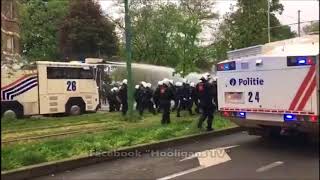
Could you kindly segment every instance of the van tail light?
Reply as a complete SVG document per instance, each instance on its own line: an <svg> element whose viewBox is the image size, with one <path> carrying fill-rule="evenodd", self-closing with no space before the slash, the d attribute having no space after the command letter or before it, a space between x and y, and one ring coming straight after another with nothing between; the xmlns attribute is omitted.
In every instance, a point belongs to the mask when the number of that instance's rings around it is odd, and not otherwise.
<svg viewBox="0 0 320 180"><path fill-rule="evenodd" d="M246 112L238 112L234 111L236 112L226 111L222 111L222 116L227 117L233 117L245 119L246 117Z"/></svg>
<svg viewBox="0 0 320 180"><path fill-rule="evenodd" d="M310 115L309 118L310 121L313 122L318 122L319 121L318 116L314 115Z"/></svg>
<svg viewBox="0 0 320 180"><path fill-rule="evenodd" d="M227 111L223 111L225 112L222 112L222 115L226 117L229 117L230 115L231 114Z"/></svg>
<svg viewBox="0 0 320 180"><path fill-rule="evenodd" d="M316 115L301 115L297 116L297 118L298 121L313 122L317 122L320 120L317 118L320 118Z"/></svg>

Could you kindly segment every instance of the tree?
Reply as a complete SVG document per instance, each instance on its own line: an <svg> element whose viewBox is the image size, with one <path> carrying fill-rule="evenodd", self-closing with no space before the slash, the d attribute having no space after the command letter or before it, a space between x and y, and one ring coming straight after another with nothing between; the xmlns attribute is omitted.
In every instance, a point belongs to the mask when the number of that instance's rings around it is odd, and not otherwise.
<svg viewBox="0 0 320 180"><path fill-rule="evenodd" d="M42 0L26 0L22 1L19 7L20 10L21 34L22 53L29 61L38 60L52 60L54 61L59 59L58 36L58 26L62 21L67 11L68 4L68 0L50 0L46 2Z"/></svg>
<svg viewBox="0 0 320 180"><path fill-rule="evenodd" d="M65 19L60 28L60 46L62 54L66 58L78 59L82 60L86 57L111 56L117 54L118 50L118 40L115 31L115 25L108 20L103 16L102 11L100 5L96 1L90 0L84 0L80 1L76 0L71 0L70 4L69 11Z"/></svg>
<svg viewBox="0 0 320 180"><path fill-rule="evenodd" d="M312 21L310 25L307 25L304 27L303 28L304 33L309 34L307 33L315 32L319 32L319 21L314 21L313 23Z"/></svg>
<svg viewBox="0 0 320 180"><path fill-rule="evenodd" d="M175 68L177 72L181 72L183 76L189 73L189 72L197 70L198 64L204 64L199 62L205 60L201 54L206 52L199 45L200 42L199 35L202 31L202 23L198 13L194 13L199 11L191 11L181 5L169 3L169 4L154 6L156 5L146 5L132 11L133 21L133 59L138 62L143 62L151 64L170 66Z"/></svg>
<svg viewBox="0 0 320 180"><path fill-rule="evenodd" d="M226 51L236 49L262 44L268 43L267 28L267 13L268 5L267 0L239 0L236 6L237 10L224 16L224 22L220 25L218 30L215 35L216 38L212 48L214 49L215 53L215 59L221 60L226 58ZM275 41L289 38L294 37L295 33L291 32L290 28L287 26L281 26L280 28L271 28L271 41ZM276 12L281 14L283 10L283 6L279 2L279 0L273 0L270 4L270 21L271 27L281 25L279 21L275 16Z"/></svg>
<svg viewBox="0 0 320 180"><path fill-rule="evenodd" d="M132 20L132 29L133 61L151 64L170 66L176 69L176 71L186 73L208 66L208 62L209 54L206 47L200 47L200 34L204 27L210 24L209 20L216 18L217 14L212 11L215 3L211 0L182 0L174 1L160 0L156 1L144 0L135 0L130 2L130 12ZM118 25L119 29L123 29L123 19L113 19L107 15L107 18L114 22ZM118 0L115 5L119 6L124 1Z"/></svg>

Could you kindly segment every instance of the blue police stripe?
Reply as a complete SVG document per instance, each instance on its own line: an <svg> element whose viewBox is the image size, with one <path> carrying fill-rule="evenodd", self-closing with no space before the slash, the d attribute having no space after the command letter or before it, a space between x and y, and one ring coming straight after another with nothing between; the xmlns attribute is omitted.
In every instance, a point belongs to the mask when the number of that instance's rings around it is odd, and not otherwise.
<svg viewBox="0 0 320 180"><path fill-rule="evenodd" d="M14 86L7 89L3 91L4 94L7 93L7 92L12 90L18 87L19 86L23 85L25 83L34 79L37 79L37 76L32 76L34 77L30 77L22 81Z"/></svg>
<svg viewBox="0 0 320 180"><path fill-rule="evenodd" d="M24 90L13 95L12 95L10 100L12 100L14 97L24 93L25 92L37 86L38 84L37 83L32 85L28 88L24 89Z"/></svg>
<svg viewBox="0 0 320 180"><path fill-rule="evenodd" d="M7 93L6 94L6 98L8 99L12 99L8 97L10 97L10 96L15 94L18 93L19 93L19 91L24 89L24 88L29 86L30 85L36 83L37 85L37 79L33 79L35 80L32 80L28 82L27 82L22 86L18 87L11 91Z"/></svg>
<svg viewBox="0 0 320 180"><path fill-rule="evenodd" d="M1 91L1 95L3 100L11 100L13 99L9 97L13 95L15 95L12 97L16 96L18 96L14 94L23 94L19 92L19 91L23 90L21 91L25 92L34 87L33 85L30 87L27 86L29 86L34 83L37 85L37 76L32 76L34 77L30 77L20 82L16 85L5 90ZM25 91L24 88L26 87L28 87Z"/></svg>

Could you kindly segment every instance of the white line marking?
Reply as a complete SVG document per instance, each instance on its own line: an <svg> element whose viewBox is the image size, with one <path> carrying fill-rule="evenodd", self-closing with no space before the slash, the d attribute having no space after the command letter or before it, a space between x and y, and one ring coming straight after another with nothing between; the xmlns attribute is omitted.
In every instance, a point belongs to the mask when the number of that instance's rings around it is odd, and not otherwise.
<svg viewBox="0 0 320 180"><path fill-rule="evenodd" d="M227 153L226 154L225 150L228 149L235 147L237 147L240 145L233 145L235 146L221 147L219 148L206 150L201 152L197 152L194 154L181 160L180 161L180 162L191 159L196 158L199 162L200 166L190 169L180 172L176 173L160 178L156 179L159 180L166 180L170 179L187 174L193 172L212 166L229 161L231 160L231 159Z"/></svg>
<svg viewBox="0 0 320 180"><path fill-rule="evenodd" d="M232 146L222 147L214 149L206 150L201 152L197 152L188 157L187 157L183 159L179 160L180 162L185 161L191 159L202 157L206 155L208 156L208 154L215 155L219 155L219 153L223 153L225 152L224 150L229 149L240 146L238 145L234 145Z"/></svg>
<svg viewBox="0 0 320 180"><path fill-rule="evenodd" d="M278 166L282 165L284 163L281 161L278 161L274 162L270 164L263 166L257 169L256 172L263 172L275 167Z"/></svg>
<svg viewBox="0 0 320 180"><path fill-rule="evenodd" d="M195 168L194 168L186 170L187 171L184 171L173 174L160 178L156 179L159 180L166 180L174 178L180 176L193 172L206 168L204 166L200 166Z"/></svg>

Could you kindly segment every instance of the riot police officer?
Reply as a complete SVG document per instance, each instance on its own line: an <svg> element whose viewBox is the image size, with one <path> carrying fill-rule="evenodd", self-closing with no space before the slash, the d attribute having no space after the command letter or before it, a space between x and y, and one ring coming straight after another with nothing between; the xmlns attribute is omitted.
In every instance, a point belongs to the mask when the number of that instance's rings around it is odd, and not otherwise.
<svg viewBox="0 0 320 180"><path fill-rule="evenodd" d="M121 101L119 101L119 88L118 87L114 87L114 89L115 95L113 96L115 96L117 100L115 102L115 109L116 111L120 111L121 103Z"/></svg>
<svg viewBox="0 0 320 180"><path fill-rule="evenodd" d="M123 115L126 115L128 108L127 93L127 79L124 79L122 82L122 84L119 91L119 97L121 102L122 108L121 110Z"/></svg>
<svg viewBox="0 0 320 180"><path fill-rule="evenodd" d="M212 125L213 118L213 114L216 108L215 104L213 102L214 93L213 95L213 89L212 85L208 82L208 76L204 75L200 78L201 82L197 84L196 89L197 95L200 101L199 104L202 111L201 117L199 118L198 127L198 128L202 128L202 124L207 118L207 131L211 131L213 130Z"/></svg>
<svg viewBox="0 0 320 180"><path fill-rule="evenodd" d="M114 88L111 88L111 90L107 92L107 98L109 106L109 112L111 112L115 111L115 103L117 100L115 95L115 91Z"/></svg>
<svg viewBox="0 0 320 180"><path fill-rule="evenodd" d="M199 102L197 97L196 86L194 82L192 82L190 83L191 95L191 105L192 107L194 103L195 105L195 112L199 114L200 113L199 108Z"/></svg>
<svg viewBox="0 0 320 180"><path fill-rule="evenodd" d="M173 98L174 102L174 106L172 110L173 111L175 111L177 109L179 102L178 102L179 100L177 96L176 95L176 86L174 84L173 80L165 79L164 80L164 81L168 81L169 85L168 83L168 86L171 90L172 94L173 92L174 100Z"/></svg>
<svg viewBox="0 0 320 180"><path fill-rule="evenodd" d="M183 110L188 110L190 115L193 115L192 110L192 94L191 90L193 90L190 88L189 81L185 79L184 78L183 83L180 83L179 86L181 87L177 88L177 94L179 101L179 103L177 111L177 117L180 117L180 111Z"/></svg>
<svg viewBox="0 0 320 180"><path fill-rule="evenodd" d="M193 101L192 96L193 90L191 86L191 85L187 79L186 81L183 86L184 86L185 95L186 103L186 108L191 116L192 115L193 115L192 111Z"/></svg>
<svg viewBox="0 0 320 180"><path fill-rule="evenodd" d="M154 103L152 99L154 91L153 93L153 91L151 87L152 87L152 84L151 83L147 83L146 88L146 101L145 105L147 105L144 107L148 108L149 112L153 113L155 116L156 112L154 107Z"/></svg>
<svg viewBox="0 0 320 180"><path fill-rule="evenodd" d="M142 115L143 115L144 110L147 109L152 113L155 114L155 111L153 103L151 99L152 99L153 92L151 88L151 84L149 83L145 83L144 82L143 87L141 90L141 102L139 108L139 114Z"/></svg>
<svg viewBox="0 0 320 180"><path fill-rule="evenodd" d="M161 123L164 124L169 124L170 122L170 115L171 99L172 101L174 99L174 95L171 88L169 88L169 81L167 80L165 80L163 84L163 85L160 86L159 91L160 108L162 109L163 115L162 113L162 118Z"/></svg>
<svg viewBox="0 0 320 180"><path fill-rule="evenodd" d="M175 104L177 107L177 117L180 117L180 111L185 108L184 92L183 85L181 82L176 82L175 85L176 92L175 95L175 100L176 100Z"/></svg>
<svg viewBox="0 0 320 180"><path fill-rule="evenodd" d="M136 110L140 109L139 108L140 103L139 99L140 89L140 85L136 85L135 87L134 98L136 102Z"/></svg>
<svg viewBox="0 0 320 180"><path fill-rule="evenodd" d="M157 112L160 112L160 106L159 95L160 91L158 90L160 90L160 86L164 85L163 84L163 83L164 82L160 81L159 80L158 85L155 90L153 96L153 100L155 104L155 109L156 107Z"/></svg>

